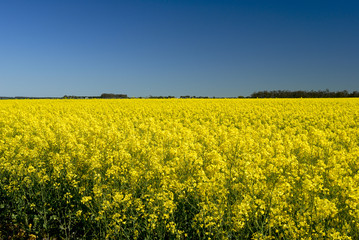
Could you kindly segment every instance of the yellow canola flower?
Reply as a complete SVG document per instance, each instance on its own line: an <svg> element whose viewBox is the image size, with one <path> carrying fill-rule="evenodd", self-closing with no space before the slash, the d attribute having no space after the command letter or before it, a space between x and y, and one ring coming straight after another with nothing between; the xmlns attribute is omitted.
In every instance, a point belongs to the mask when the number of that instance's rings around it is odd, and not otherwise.
<svg viewBox="0 0 359 240"><path fill-rule="evenodd" d="M57 238L130 239L359 239L359 99L194 99L42 100L16 100L0 101L0 220L0 226L17 226L32 238Z"/></svg>

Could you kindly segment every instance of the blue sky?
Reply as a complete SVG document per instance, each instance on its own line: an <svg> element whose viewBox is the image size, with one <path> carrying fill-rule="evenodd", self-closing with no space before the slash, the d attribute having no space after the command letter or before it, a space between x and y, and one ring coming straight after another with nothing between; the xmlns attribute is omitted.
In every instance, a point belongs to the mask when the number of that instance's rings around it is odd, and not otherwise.
<svg viewBox="0 0 359 240"><path fill-rule="evenodd" d="M0 4L0 96L30 96L97 95L104 93L124 93L130 96L187 95L229 97L241 95L248 96L254 91L267 90L359 90L359 2L355 1L232 1L228 0L158 1L114 1L72 0L52 1L2 0Z"/></svg>

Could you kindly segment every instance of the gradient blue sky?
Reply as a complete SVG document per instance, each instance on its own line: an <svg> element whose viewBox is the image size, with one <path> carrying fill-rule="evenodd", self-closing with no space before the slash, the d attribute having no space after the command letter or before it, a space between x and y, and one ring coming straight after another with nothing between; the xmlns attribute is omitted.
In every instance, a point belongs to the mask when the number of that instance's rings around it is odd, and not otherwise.
<svg viewBox="0 0 359 240"><path fill-rule="evenodd" d="M359 1L253 1L208 0L178 1L123 1L63 0L55 1L1 0L0 5L0 96L31 96L96 95L106 92L127 94L131 96L186 95L228 97L242 95L246 96L255 91L266 90L346 90L350 91L359 90Z"/></svg>

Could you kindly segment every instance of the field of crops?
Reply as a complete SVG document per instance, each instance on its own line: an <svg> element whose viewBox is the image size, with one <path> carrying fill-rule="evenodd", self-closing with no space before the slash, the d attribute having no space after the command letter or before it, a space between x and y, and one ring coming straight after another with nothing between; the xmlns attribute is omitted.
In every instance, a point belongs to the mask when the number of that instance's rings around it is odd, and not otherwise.
<svg viewBox="0 0 359 240"><path fill-rule="evenodd" d="M225 239L359 239L359 99L179 99L159 100L124 99L116 100L0 100L0 239L16 238L21 239Z"/></svg>

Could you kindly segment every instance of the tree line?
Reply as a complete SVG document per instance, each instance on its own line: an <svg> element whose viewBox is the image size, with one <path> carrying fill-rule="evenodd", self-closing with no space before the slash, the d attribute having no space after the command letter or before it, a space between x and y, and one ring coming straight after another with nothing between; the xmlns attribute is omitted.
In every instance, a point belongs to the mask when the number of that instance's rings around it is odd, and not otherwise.
<svg viewBox="0 0 359 240"><path fill-rule="evenodd" d="M341 91L329 91L328 89L324 91L321 90L317 91L312 90L310 91L305 91L301 90L297 91L282 90L264 91L253 92L250 96L244 97L245 96L229 97L232 98L344 98L359 97L359 91L348 92L347 90ZM100 96L84 96L66 95L61 98L53 97L25 97L21 96L11 97L0 97L0 99L124 99L129 98L127 94L102 93ZM185 99L197 99L220 98L230 98L228 97L219 97L197 96L183 95L178 98ZM174 96L154 96L150 95L149 97L135 97L138 98L160 99L164 99L177 98Z"/></svg>
<svg viewBox="0 0 359 240"><path fill-rule="evenodd" d="M107 93L103 93L99 96L77 96L69 95L71 96L66 95L62 98L67 99L90 99L94 98L101 99L115 99L128 98L127 94L119 94Z"/></svg>
<svg viewBox="0 0 359 240"><path fill-rule="evenodd" d="M263 91L255 92L250 95L250 98L342 98L359 97L359 92L357 91L349 92L346 90L333 92L328 90L322 91L323 90L316 91L310 90L312 91L293 91L283 90Z"/></svg>
<svg viewBox="0 0 359 240"><path fill-rule="evenodd" d="M4 97L0 96L0 99L119 99L128 98L128 95L126 94L118 94L108 93L104 93L99 96L83 96L69 95L65 95L62 97L28 97L22 96L8 97Z"/></svg>

